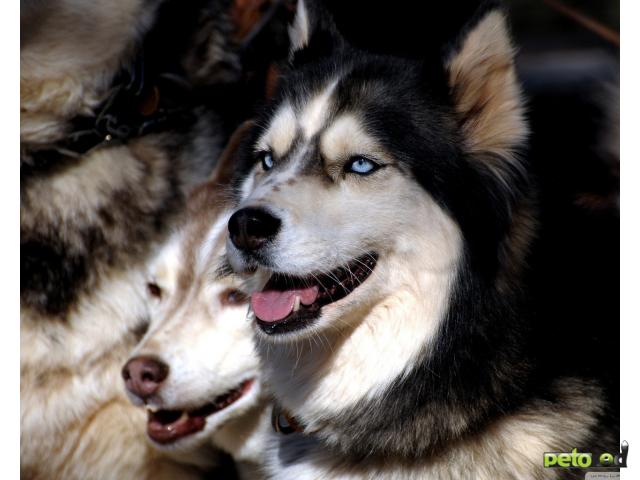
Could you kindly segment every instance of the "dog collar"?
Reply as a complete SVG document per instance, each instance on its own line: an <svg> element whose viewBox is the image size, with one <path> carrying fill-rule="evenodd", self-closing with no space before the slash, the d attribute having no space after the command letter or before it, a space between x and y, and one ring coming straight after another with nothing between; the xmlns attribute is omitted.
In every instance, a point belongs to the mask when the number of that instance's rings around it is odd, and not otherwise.
<svg viewBox="0 0 640 480"><path fill-rule="evenodd" d="M272 413L272 426L275 432L285 435L291 434L297 432L304 432L304 426L301 424L283 408L276 404L273 406Z"/></svg>

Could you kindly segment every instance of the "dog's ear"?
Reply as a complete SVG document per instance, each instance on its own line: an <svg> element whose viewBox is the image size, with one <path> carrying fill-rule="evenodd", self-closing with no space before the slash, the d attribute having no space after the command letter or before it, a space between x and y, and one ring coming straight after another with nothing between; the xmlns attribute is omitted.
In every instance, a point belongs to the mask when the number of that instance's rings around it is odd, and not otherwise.
<svg viewBox="0 0 640 480"><path fill-rule="evenodd" d="M187 210L190 215L197 215L205 209L210 208L215 201L224 202L228 202L230 197L229 190L233 178L237 171L239 160L239 151L246 137L254 125L252 121L248 120L239 125L231 136L219 158L214 169L205 182L201 183L190 192L187 201Z"/></svg>
<svg viewBox="0 0 640 480"><path fill-rule="evenodd" d="M293 66L298 66L305 63L329 56L344 45L344 39L338 31L330 14L317 0L297 0L295 15L289 27L290 55L290 60Z"/></svg>
<svg viewBox="0 0 640 480"><path fill-rule="evenodd" d="M466 150L472 154L480 154L488 162L487 166L496 173L503 172L509 163L517 162L514 154L526 140L528 129L524 116L524 103L514 66L514 49L511 40L504 11L495 4L485 4L463 31L446 56L445 63L448 84L464 136Z"/></svg>
<svg viewBox="0 0 640 480"><path fill-rule="evenodd" d="M242 142L249 131L253 127L253 123L250 119L240 124L233 133L229 139L227 145L221 153L215 168L209 177L207 183L219 185L228 185L233 177L238 165L238 151Z"/></svg>
<svg viewBox="0 0 640 480"><path fill-rule="evenodd" d="M247 120L238 127L231 136L225 148L221 154L215 168L209 177L206 183L218 185L226 185L230 184L238 165L238 151L245 137L253 126L253 121Z"/></svg>

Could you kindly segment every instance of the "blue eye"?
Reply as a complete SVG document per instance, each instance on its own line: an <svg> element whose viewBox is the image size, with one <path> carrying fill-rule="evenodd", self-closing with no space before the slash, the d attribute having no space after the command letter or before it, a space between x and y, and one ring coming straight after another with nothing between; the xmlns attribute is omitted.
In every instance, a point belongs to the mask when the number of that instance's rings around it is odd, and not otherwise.
<svg viewBox="0 0 640 480"><path fill-rule="evenodd" d="M361 175L367 175L375 171L380 168L380 165L364 157L360 156L354 156L345 166L345 171L348 173L355 173Z"/></svg>
<svg viewBox="0 0 640 480"><path fill-rule="evenodd" d="M263 152L260 154L261 158L261 163L264 170L266 171L270 170L273 166L274 164L272 154L269 152Z"/></svg>

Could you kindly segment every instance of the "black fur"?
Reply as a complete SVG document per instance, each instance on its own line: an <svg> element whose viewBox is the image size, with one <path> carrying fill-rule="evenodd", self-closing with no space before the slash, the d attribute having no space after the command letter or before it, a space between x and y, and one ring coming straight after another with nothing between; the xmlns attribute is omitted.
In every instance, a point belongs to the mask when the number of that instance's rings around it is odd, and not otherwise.
<svg viewBox="0 0 640 480"><path fill-rule="evenodd" d="M75 299L79 287L86 281L88 276L87 261L85 256L70 253L62 244L53 242L49 239L34 238L21 241L21 262L20 283L22 300L44 314L56 316L62 314Z"/></svg>

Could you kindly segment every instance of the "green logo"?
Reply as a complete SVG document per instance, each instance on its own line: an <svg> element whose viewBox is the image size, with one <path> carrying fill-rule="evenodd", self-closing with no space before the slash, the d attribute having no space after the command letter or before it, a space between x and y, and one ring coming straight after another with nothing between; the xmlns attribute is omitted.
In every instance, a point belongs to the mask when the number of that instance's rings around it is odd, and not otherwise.
<svg viewBox="0 0 640 480"><path fill-rule="evenodd" d="M592 467L605 468L627 468L627 458L629 446L627 442L623 441L621 445L621 452L614 454L604 452L596 456L592 453L588 452L579 452L576 447L570 452L550 452L544 453L544 468L588 468Z"/></svg>

